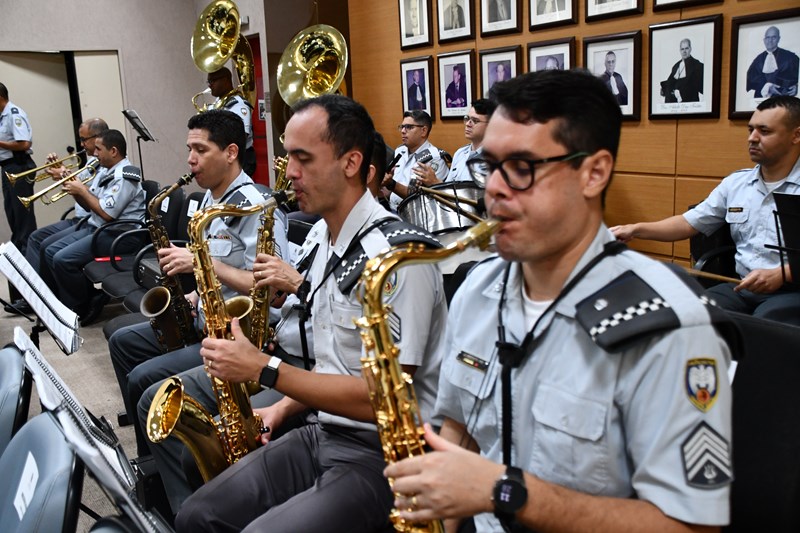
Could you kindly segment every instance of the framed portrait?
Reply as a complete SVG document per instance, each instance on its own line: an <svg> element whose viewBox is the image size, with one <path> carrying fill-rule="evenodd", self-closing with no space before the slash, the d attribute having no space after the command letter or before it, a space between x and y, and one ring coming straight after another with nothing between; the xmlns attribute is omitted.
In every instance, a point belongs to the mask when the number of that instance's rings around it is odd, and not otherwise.
<svg viewBox="0 0 800 533"><path fill-rule="evenodd" d="M488 97L489 90L495 83L513 78L522 71L521 60L521 45L508 47L498 48L482 51L480 53L480 65L482 94L484 98Z"/></svg>
<svg viewBox="0 0 800 533"><path fill-rule="evenodd" d="M585 19L587 22L600 20L620 16L643 13L643 9L642 0L586 0L586 14Z"/></svg>
<svg viewBox="0 0 800 533"><path fill-rule="evenodd" d="M719 87L721 52L722 14L713 16L659 24L650 26L650 108L649 115L650 119L679 117L719 118Z"/></svg>
<svg viewBox="0 0 800 533"><path fill-rule="evenodd" d="M623 116L623 120L640 120L641 38L641 30L636 31L585 38L583 44L584 67L602 80L618 102Z"/></svg>
<svg viewBox="0 0 800 533"><path fill-rule="evenodd" d="M442 54L438 55L440 105L440 112L442 119L461 119L468 111L474 96L474 50Z"/></svg>
<svg viewBox="0 0 800 533"><path fill-rule="evenodd" d="M530 31L563 25L577 23L577 0L530 0Z"/></svg>
<svg viewBox="0 0 800 533"><path fill-rule="evenodd" d="M400 20L401 49L407 49L432 44L431 29L431 0L398 0Z"/></svg>
<svg viewBox="0 0 800 533"><path fill-rule="evenodd" d="M654 11L666 10L669 9L677 9L687 7L713 3L721 3L725 0L653 0L653 7Z"/></svg>
<svg viewBox="0 0 800 533"><path fill-rule="evenodd" d="M559 39L530 43L528 45L528 71L533 72L544 70L568 70L574 67L575 47L576 40L573 36L568 38Z"/></svg>
<svg viewBox="0 0 800 533"><path fill-rule="evenodd" d="M473 4L472 0L437 0L438 16L438 38L440 43L474 38L474 21Z"/></svg>
<svg viewBox="0 0 800 533"><path fill-rule="evenodd" d="M401 68L402 90L403 111L419 110L423 110L433 117L433 99L431 99L433 87L433 80L431 76L433 71L433 61L432 56L426 56L411 59L401 60L400 64Z"/></svg>
<svg viewBox="0 0 800 533"><path fill-rule="evenodd" d="M522 0L480 0L481 12L481 36L486 36L506 33L521 32L521 7Z"/></svg>
<svg viewBox="0 0 800 533"><path fill-rule="evenodd" d="M798 67L800 51L800 7L782 11L732 18L729 105L729 119L748 119L759 103L770 96L787 95L798 97Z"/></svg>

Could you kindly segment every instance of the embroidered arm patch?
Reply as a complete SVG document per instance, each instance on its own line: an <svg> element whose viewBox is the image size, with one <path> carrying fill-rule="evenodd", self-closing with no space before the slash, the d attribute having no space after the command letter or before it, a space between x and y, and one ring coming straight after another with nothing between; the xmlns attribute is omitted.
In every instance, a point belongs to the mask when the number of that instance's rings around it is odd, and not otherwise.
<svg viewBox="0 0 800 533"><path fill-rule="evenodd" d="M699 423L686 440L681 445L682 456L687 484L700 489L715 489L730 483L733 477L729 442L703 421Z"/></svg>

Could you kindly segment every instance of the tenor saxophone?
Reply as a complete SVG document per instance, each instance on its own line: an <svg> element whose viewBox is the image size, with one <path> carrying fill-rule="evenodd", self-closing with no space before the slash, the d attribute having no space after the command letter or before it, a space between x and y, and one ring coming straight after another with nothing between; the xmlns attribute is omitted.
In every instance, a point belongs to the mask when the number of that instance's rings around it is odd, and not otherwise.
<svg viewBox="0 0 800 533"><path fill-rule="evenodd" d="M140 304L140 312L149 320L164 353L197 343L200 339L194 324L191 305L185 297L179 277L163 275L161 279L161 286L150 289L144 296ZM150 201L147 208L150 216L148 228L155 251L170 247L170 240L166 230L161 221L160 207L164 200L177 189L190 183L195 175L190 173L182 176L171 186L163 190Z"/></svg>
<svg viewBox="0 0 800 533"><path fill-rule="evenodd" d="M269 310L273 294L270 286L259 288L254 284L250 292L250 297L253 302L253 307L249 338L254 345L260 348L272 338L273 332L269 326ZM274 235L273 231L274 221L274 212L280 205L276 202L272 206L261 211L261 227L259 231L259 238L257 244L257 254L274 255ZM292 182L286 178L286 168L287 162L286 158L276 157L274 163L274 168L276 172L276 180L273 192L287 191Z"/></svg>
<svg viewBox="0 0 800 533"><path fill-rule="evenodd" d="M252 410L249 398L250 392L246 384L226 382L209 375L217 401L219 422L198 402L184 392L181 380L176 376L167 379L157 391L148 413L147 432L151 441L158 443L172 434L184 443L192 454L204 480L208 481L258 446L261 420ZM231 338L230 323L232 317L239 317L245 331L249 331L248 319L254 305L248 296L237 296L224 302L220 283L215 274L207 241L203 237L205 228L215 218L223 216L248 216L273 207L294 198L294 191L273 194L265 203L244 207L222 204L214 205L197 212L190 221L188 229L198 293L203 305L208 336L212 338Z"/></svg>
<svg viewBox="0 0 800 533"><path fill-rule="evenodd" d="M364 315L355 322L361 329L361 336L366 355L361 359L362 373L368 385L369 394L386 463L391 464L406 458L424 454L424 430L411 377L403 371L398 358L400 351L394 343L387 320L392 309L384 303L383 292L386 281L397 268L413 264L432 263L446 259L471 246L477 246L484 249L488 246L491 236L499 227L499 221L487 220L470 228L464 237L441 249L427 250L423 244L412 243L395 247L369 260L361 276L358 292ZM392 509L390 517L396 531L415 533L444 531L441 522L410 523L401 517L396 509Z"/></svg>

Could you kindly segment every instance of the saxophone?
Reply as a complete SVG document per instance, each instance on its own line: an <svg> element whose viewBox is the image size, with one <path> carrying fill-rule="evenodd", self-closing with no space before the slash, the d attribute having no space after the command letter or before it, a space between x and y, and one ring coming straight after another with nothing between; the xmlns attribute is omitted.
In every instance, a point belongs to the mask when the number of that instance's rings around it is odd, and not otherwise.
<svg viewBox="0 0 800 533"><path fill-rule="evenodd" d="M157 391L148 413L147 426L148 438L157 444L172 434L184 443L192 454L205 481L210 480L258 446L261 418L252 411L249 398L250 392L246 384L226 382L209 375L217 401L219 422L196 400L185 393L180 378L176 376L169 377ZM223 302L221 286L215 274L207 241L203 237L204 230L212 219L223 216L248 216L294 199L294 191L273 194L265 203L246 207L221 204L211 206L195 213L189 224L190 248L194 256L194 268L198 292L203 304L208 335L212 338L230 338L230 317L239 317L246 332L250 329L247 319L253 308L253 302L247 296L238 296Z"/></svg>
<svg viewBox="0 0 800 533"><path fill-rule="evenodd" d="M194 324L191 305L185 297L179 277L163 275L161 279L161 286L150 289L144 296L140 304L140 312L149 320L164 353L197 343L200 339ZM170 239L161 221L159 209L163 201L176 190L192 181L195 175L190 173L181 176L175 184L164 189L149 202L147 207L150 217L148 227L155 251L170 247Z"/></svg>
<svg viewBox="0 0 800 533"><path fill-rule="evenodd" d="M273 295L270 287L257 288L255 283L250 292L250 298L253 302L253 310L249 337L253 344L260 348L272 338L274 333L269 326L269 310ZM273 233L274 219L274 212L279 206L277 202L272 206L261 211L261 224L256 254L274 255L274 237ZM276 172L276 180L273 192L279 192L286 191L292 183L286 177L286 168L287 162L286 158L276 157L274 163L274 168Z"/></svg>
<svg viewBox="0 0 800 533"><path fill-rule="evenodd" d="M458 253L473 245L484 249L488 247L491 236L499 227L499 221L487 220L469 229L464 237L441 249L426 250L424 244L411 244L395 247L369 260L361 276L358 293L365 315L355 322L361 329L361 336L366 356L361 359L363 376L366 380L386 463L391 464L406 458L423 454L425 445L423 427L411 377L403 371L398 360L399 350L394 344L387 320L391 310L384 302L383 291L387 279L398 267L414 264L438 262ZM394 508L389 515L396 531L415 533L444 531L441 522L411 523L400 517L398 510Z"/></svg>

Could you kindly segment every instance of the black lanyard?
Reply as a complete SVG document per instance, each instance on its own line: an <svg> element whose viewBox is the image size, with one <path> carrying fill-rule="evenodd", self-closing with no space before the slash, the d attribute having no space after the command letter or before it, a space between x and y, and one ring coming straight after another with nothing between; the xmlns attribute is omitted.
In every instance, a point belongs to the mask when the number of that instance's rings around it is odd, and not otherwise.
<svg viewBox="0 0 800 533"><path fill-rule="evenodd" d="M627 249L625 245L617 241L613 241L605 244L602 252L591 259L587 265L572 278L542 314L538 318L531 329L520 344L511 343L506 341L505 328L502 313L506 300L506 293L512 263L507 265L504 275L503 286L498 307L498 340L496 344L498 356L502 369L502 443L503 463L507 466L511 466L512 428L512 416L513 412L511 371L515 368L519 367L525 358L533 352L534 334L541 320L598 264L607 257L615 255Z"/></svg>

